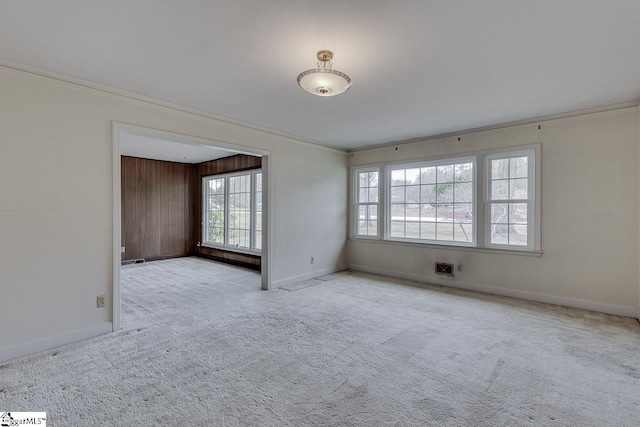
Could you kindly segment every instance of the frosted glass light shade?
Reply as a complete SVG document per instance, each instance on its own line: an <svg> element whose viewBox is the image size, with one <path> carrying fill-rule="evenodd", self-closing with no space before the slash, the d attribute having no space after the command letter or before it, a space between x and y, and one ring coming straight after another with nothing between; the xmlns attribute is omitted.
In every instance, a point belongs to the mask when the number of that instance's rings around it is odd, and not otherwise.
<svg viewBox="0 0 640 427"><path fill-rule="evenodd" d="M343 93L351 87L351 80L349 76L337 70L316 68L307 70L298 75L297 81L301 88L310 93L319 96L334 96Z"/></svg>

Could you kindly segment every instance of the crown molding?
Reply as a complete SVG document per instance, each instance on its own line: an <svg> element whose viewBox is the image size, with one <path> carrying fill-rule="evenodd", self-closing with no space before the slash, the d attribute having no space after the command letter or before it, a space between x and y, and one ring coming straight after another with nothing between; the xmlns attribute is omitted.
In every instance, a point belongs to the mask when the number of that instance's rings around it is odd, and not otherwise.
<svg viewBox="0 0 640 427"><path fill-rule="evenodd" d="M293 135L241 121L220 116L200 110L142 95L132 92L93 82L59 73L0 58L0 69L27 74L59 83L82 88L102 94L163 108L189 115L216 121L223 124L259 134L267 134L291 142L340 154L346 155L347 151L343 149Z"/></svg>

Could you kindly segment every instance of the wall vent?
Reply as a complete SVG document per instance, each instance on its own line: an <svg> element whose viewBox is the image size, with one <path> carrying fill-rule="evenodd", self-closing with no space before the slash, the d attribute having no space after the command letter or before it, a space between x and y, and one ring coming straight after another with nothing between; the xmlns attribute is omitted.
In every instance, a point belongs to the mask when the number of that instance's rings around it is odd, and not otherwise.
<svg viewBox="0 0 640 427"><path fill-rule="evenodd" d="M454 276L454 264L439 262L435 262L435 273L438 274L443 275Z"/></svg>

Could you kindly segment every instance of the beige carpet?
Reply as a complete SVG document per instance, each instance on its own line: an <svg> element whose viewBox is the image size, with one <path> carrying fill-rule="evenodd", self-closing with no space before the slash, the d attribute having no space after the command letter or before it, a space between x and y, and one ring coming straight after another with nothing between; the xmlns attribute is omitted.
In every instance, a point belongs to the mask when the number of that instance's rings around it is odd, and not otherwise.
<svg viewBox="0 0 640 427"><path fill-rule="evenodd" d="M416 286L411 282L346 272L268 292L261 291L258 273L191 257L124 267L122 272L123 326L122 331L0 365L0 411L47 411L49 426L124 426L139 425L192 426L577 426L638 426L640 422L640 327L636 320L437 287Z"/></svg>

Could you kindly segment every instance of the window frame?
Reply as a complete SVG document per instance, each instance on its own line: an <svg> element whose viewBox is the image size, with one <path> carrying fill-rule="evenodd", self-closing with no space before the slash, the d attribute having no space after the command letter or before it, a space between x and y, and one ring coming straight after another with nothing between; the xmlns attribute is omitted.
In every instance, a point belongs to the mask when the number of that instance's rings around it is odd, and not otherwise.
<svg viewBox="0 0 640 427"><path fill-rule="evenodd" d="M525 250L532 251L539 247L538 225L539 219L539 200L537 192L539 188L536 177L539 175L536 172L536 151L533 147L528 149L514 150L502 150L484 155L484 168L485 172L483 176L484 184L484 213L485 247L507 250ZM491 209L494 203L527 203L527 245L515 245L491 243ZM528 171L527 182L527 199L513 199L493 200L492 195L491 162L494 160L518 158L519 157L527 157L527 167ZM533 215L533 220L528 220L531 212Z"/></svg>
<svg viewBox="0 0 640 427"><path fill-rule="evenodd" d="M349 239L372 241L381 243L460 250L482 251L486 252L540 256L542 252L541 225L541 142L519 146L497 148L430 157L414 160L383 162L351 167L351 183L350 190L351 210L349 232ZM408 169L419 166L423 167L428 166L459 163L463 160L474 158L473 185L473 243L390 237L391 202L390 198L391 184L391 169ZM504 245L490 244L490 218L491 201L489 197L490 185L490 160L498 158L522 157L522 152L529 156L528 164L528 193L531 205L528 209L527 236L528 246ZM378 218L378 236L358 235L358 194L359 188L358 173L377 171L379 175Z"/></svg>
<svg viewBox="0 0 640 427"><path fill-rule="evenodd" d="M261 255L262 249L256 249L256 224L257 220L256 211L257 200L256 195L256 185L257 175L262 173L261 168L221 174L202 176L202 189L201 194L202 206L201 213L202 217L201 226L201 239L200 246L210 248L255 255ZM229 200L229 183L231 178L248 175L250 177L249 182L250 188L249 192L250 196L249 221L249 247L241 247L228 244L229 238L229 215L230 211ZM224 234L223 243L211 242L207 241L208 212L207 205L207 194L206 190L208 180L224 179Z"/></svg>
<svg viewBox="0 0 640 427"><path fill-rule="evenodd" d="M466 156L460 157L457 156L444 158L407 163L391 164L385 165L384 170L385 178L384 191L386 195L384 209L385 214L384 223L384 239L389 241L408 242L424 244L444 245L453 246L466 246L475 247L477 240L476 224L477 206L477 162L475 156ZM473 186L472 195L472 204L473 218L472 223L473 229L471 242L465 242L444 240L426 239L420 239L401 237L395 237L391 236L391 228L392 216L390 212L392 208L391 189L391 178L393 170L433 167L448 165L462 164L461 163L473 163L472 182ZM388 199L389 203L385 203Z"/></svg>
<svg viewBox="0 0 640 427"><path fill-rule="evenodd" d="M352 188L353 188L351 200L351 235L358 238L367 239L379 239L382 234L381 224L381 220L383 217L381 212L383 195L384 191L381 191L381 186L384 182L382 178L382 174L379 167L375 166L371 166L367 167L358 167L352 169ZM360 186L359 181L359 173L369 173L372 172L378 172L378 202L360 202L359 199ZM363 205L368 206L376 206L377 210L377 226L375 235L364 235L358 234L359 214L359 207Z"/></svg>

